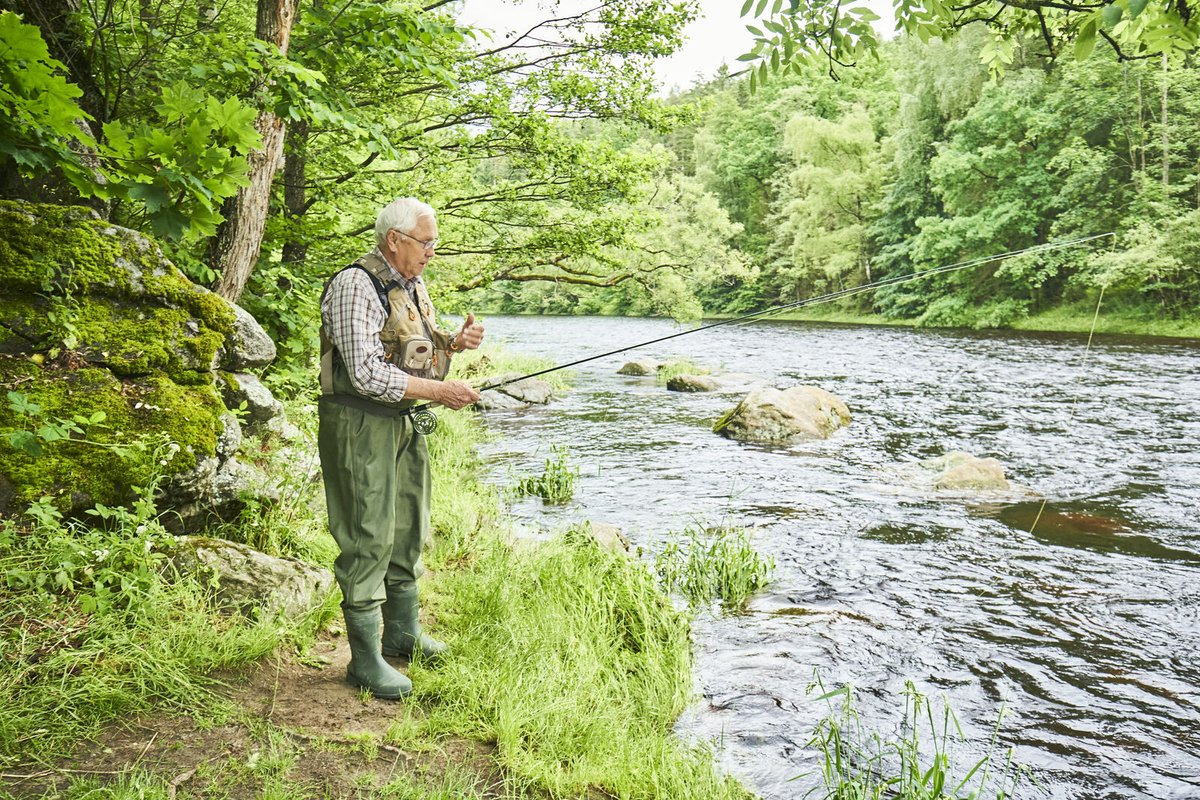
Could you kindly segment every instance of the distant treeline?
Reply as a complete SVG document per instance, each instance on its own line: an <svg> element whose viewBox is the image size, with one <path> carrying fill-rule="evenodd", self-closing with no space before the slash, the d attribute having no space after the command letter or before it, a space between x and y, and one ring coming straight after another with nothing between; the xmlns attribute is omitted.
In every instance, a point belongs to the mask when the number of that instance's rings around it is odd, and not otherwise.
<svg viewBox="0 0 1200 800"><path fill-rule="evenodd" d="M490 302L497 310L572 313L673 313L677 316L750 311L929 268L1059 240L1115 231L1099 245L1028 256L879 290L848 301L853 311L941 326L1006 326L1047 309L1091 306L1104 286L1106 307L1149 318L1192 319L1200 316L1200 73L1194 58L1176 64L1157 58L1122 63L1104 46L1085 61L1053 60L1036 47L1020 50L1004 74L992 77L979 57L986 37L965 35L948 44L896 41L883 48L881 60L838 70L835 79L821 70L782 77L751 93L746 79L722 75L672 100L695 111L692 121L655 140L672 153L671 178L694 215L677 235L720 240L732 249L712 249L709 261L662 267L677 280L664 291L664 276L597 288L561 283L525 283L514 292L491 291ZM577 131L584 138L612 135L593 125Z"/></svg>

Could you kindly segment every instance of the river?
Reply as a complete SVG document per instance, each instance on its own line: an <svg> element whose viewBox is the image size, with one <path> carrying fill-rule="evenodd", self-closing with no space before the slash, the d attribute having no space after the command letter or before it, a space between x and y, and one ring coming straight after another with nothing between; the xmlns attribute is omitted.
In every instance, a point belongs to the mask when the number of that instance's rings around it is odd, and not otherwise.
<svg viewBox="0 0 1200 800"><path fill-rule="evenodd" d="M579 518L615 523L649 559L691 523L747 526L759 553L777 562L773 583L741 617L702 612L694 623L699 701L679 722L679 734L712 742L724 767L767 800L798 797L814 786L815 755L806 743L828 708L806 691L817 674L827 688L852 683L863 725L891 739L899 732L905 681L954 709L968 741L956 750L961 775L985 749L1002 706L999 740L1037 780L1021 782L1017 798L1198 798L1200 787L1200 342L1099 336L1088 352L1084 336L761 322L686 336L626 357L685 357L718 371L753 372L777 386L815 384L843 398L854 420L828 440L774 448L733 443L710 432L711 423L740 398L738 394L673 394L650 378L620 377L621 355L576 367L571 393L543 408L487 414L488 426L500 435L485 448L492 481L508 486L518 474L538 474L552 444L566 446L584 473L573 502L561 508L514 500L514 512L531 525L553 530ZM563 362L678 331L664 319L490 317L487 334L510 350ZM896 467L953 450L998 458L1009 477L1038 497L938 495L908 487Z"/></svg>

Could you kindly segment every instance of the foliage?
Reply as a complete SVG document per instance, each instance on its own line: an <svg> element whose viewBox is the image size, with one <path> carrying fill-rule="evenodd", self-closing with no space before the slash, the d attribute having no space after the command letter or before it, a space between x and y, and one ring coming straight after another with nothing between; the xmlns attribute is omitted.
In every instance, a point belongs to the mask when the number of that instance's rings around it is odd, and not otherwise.
<svg viewBox="0 0 1200 800"><path fill-rule="evenodd" d="M745 529L722 526L715 529L705 529L699 526L690 526L678 535L687 541L682 546L678 538L672 539L655 560L655 568L667 592L680 592L693 607L706 605L718 599L726 611L736 613L743 610L753 594L769 585L775 566L773 557L762 558L755 550Z"/></svg>
<svg viewBox="0 0 1200 800"><path fill-rule="evenodd" d="M234 97L223 101L180 82L164 87L151 119L127 122L113 121L104 124L104 154L122 167L111 171L104 194L136 201L154 233L174 240L186 235L198 238L213 234L222 218L221 203L246 183L247 155L262 142L254 126L255 112Z"/></svg>
<svg viewBox="0 0 1200 800"><path fill-rule="evenodd" d="M575 487L580 477L580 469L569 465L569 452L565 447L551 446L551 455L546 458L542 474L538 476L526 476L519 479L514 489L517 494L539 496L548 504L562 504L568 502L574 495Z"/></svg>
<svg viewBox="0 0 1200 800"><path fill-rule="evenodd" d="M822 692L814 701L827 703L829 714L817 726L808 746L814 748L822 759L819 770L828 797L843 800L878 800L885 797L897 800L946 800L992 798L999 800L1013 796L1026 770L1014 763L1011 748L1001 764L995 754L1004 710L997 719L986 754L961 774L955 762L955 747L966 744L966 738L952 709L943 701L941 711L935 717L935 704L907 680L904 692L905 705L900 739L885 740L879 733L867 730L854 705L853 692L849 685L827 692L819 677L809 689Z"/></svg>
<svg viewBox="0 0 1200 800"><path fill-rule="evenodd" d="M157 709L187 710L211 719L225 711L210 692L211 680L203 676L215 668L248 663L270 652L287 632L274 620L249 621L241 618L214 618L205 587L172 574L159 548L173 538L155 517L152 486L144 487L132 510L97 505L91 512L94 522L65 521L51 502L35 503L23 518L9 518L0 523L0 637L6 656L0 664L0 766L20 759L26 751L48 759L96 732L102 723L118 715Z"/></svg>
<svg viewBox="0 0 1200 800"><path fill-rule="evenodd" d="M76 150L94 145L91 134L77 124L82 115L75 100L83 93L62 77L63 65L51 57L44 41L35 27L25 24L11 11L0 11L0 162L10 158L24 175L31 176L58 168L73 185L86 191L93 189L93 177Z"/></svg>
<svg viewBox="0 0 1200 800"><path fill-rule="evenodd" d="M1021 48L1043 46L1052 59L1073 43L1073 56L1081 60L1089 57L1100 40L1112 47L1121 60L1158 55L1181 55L1194 51L1200 42L1200 15L1187 0L1121 0L1111 3L1096 3L1083 0L1034 0L1030 2L987 0L963 8L933 0L908 0L894 4L896 30L925 41L946 40L967 28L984 27L987 32L978 55L994 74L1000 74L1017 59ZM879 52L881 42L871 23L880 19L868 8L824 0L773 0L745 0L740 16L760 19L762 26L746 25L756 38L752 49L740 60L755 63L751 70L751 89L775 75L819 63L832 76Z"/></svg>
<svg viewBox="0 0 1200 800"><path fill-rule="evenodd" d="M705 375L710 373L709 369L686 358L676 358L658 365L655 371L656 384L666 385L671 379L680 375Z"/></svg>

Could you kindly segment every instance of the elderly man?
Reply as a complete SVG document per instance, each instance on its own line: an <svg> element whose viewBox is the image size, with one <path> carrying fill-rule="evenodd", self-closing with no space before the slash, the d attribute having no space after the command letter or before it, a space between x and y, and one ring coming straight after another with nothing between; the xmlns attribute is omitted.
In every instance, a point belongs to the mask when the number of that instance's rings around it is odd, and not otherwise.
<svg viewBox="0 0 1200 800"><path fill-rule="evenodd" d="M437 245L437 222L432 207L413 198L401 198L383 208L375 224L376 248L333 276L321 298L321 386L318 439L331 532L341 550L335 564L351 654L346 681L380 698L397 699L411 691L411 682L381 656L434 659L446 646L423 633L419 627L417 580L423 571L419 553L429 528L430 470L425 439L414 428L411 407L431 401L457 410L479 399L478 392L462 381L444 380L452 353L478 348L485 330L470 314L459 331L450 335L436 327L433 308L421 277Z"/></svg>

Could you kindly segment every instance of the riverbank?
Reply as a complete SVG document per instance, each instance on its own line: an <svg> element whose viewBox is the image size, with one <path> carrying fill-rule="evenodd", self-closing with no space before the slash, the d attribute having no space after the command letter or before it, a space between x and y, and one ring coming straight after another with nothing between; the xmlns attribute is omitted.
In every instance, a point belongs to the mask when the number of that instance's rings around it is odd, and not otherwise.
<svg viewBox="0 0 1200 800"><path fill-rule="evenodd" d="M1095 322L1095 333L1178 338L1200 338L1200 320L1179 320L1158 318L1142 310L1108 310L1102 307L1097 317L1095 306L1076 305L1057 308L1017 320L1012 325L993 329L1053 333L1089 333ZM880 315L844 311L831 306L822 307L770 316L774 320L899 327L923 327L916 320L887 318Z"/></svg>
<svg viewBox="0 0 1200 800"><path fill-rule="evenodd" d="M400 704L364 697L343 683L346 652L333 602L303 620L229 617L214 613L206 585L169 576L156 548L166 534L150 517L118 518L116 530L102 531L47 517L7 523L0 535L0 555L8 580L0 591L5 657L0 663L0 790L17 797L57 796L94 790L109 796L204 796L300 798L321 795L438 798L585 796L748 798L735 780L718 774L710 751L678 740L671 727L693 694L688 617L673 609L647 564L603 549L578 527L537 546L512 540L500 496L480 481L477 448L486 434L475 416L445 412L430 444L434 473L434 543L427 553L422 605L430 631L450 643L452 656L436 669L410 664L415 693ZM328 566L333 555L323 526L318 482L291 502L226 535ZM101 607L92 604L98 575L134 575L123 600ZM65 584L56 577L67 557L77 560ZM120 543L121 560L108 565L109 552ZM500 371L521 366L491 363Z"/></svg>

